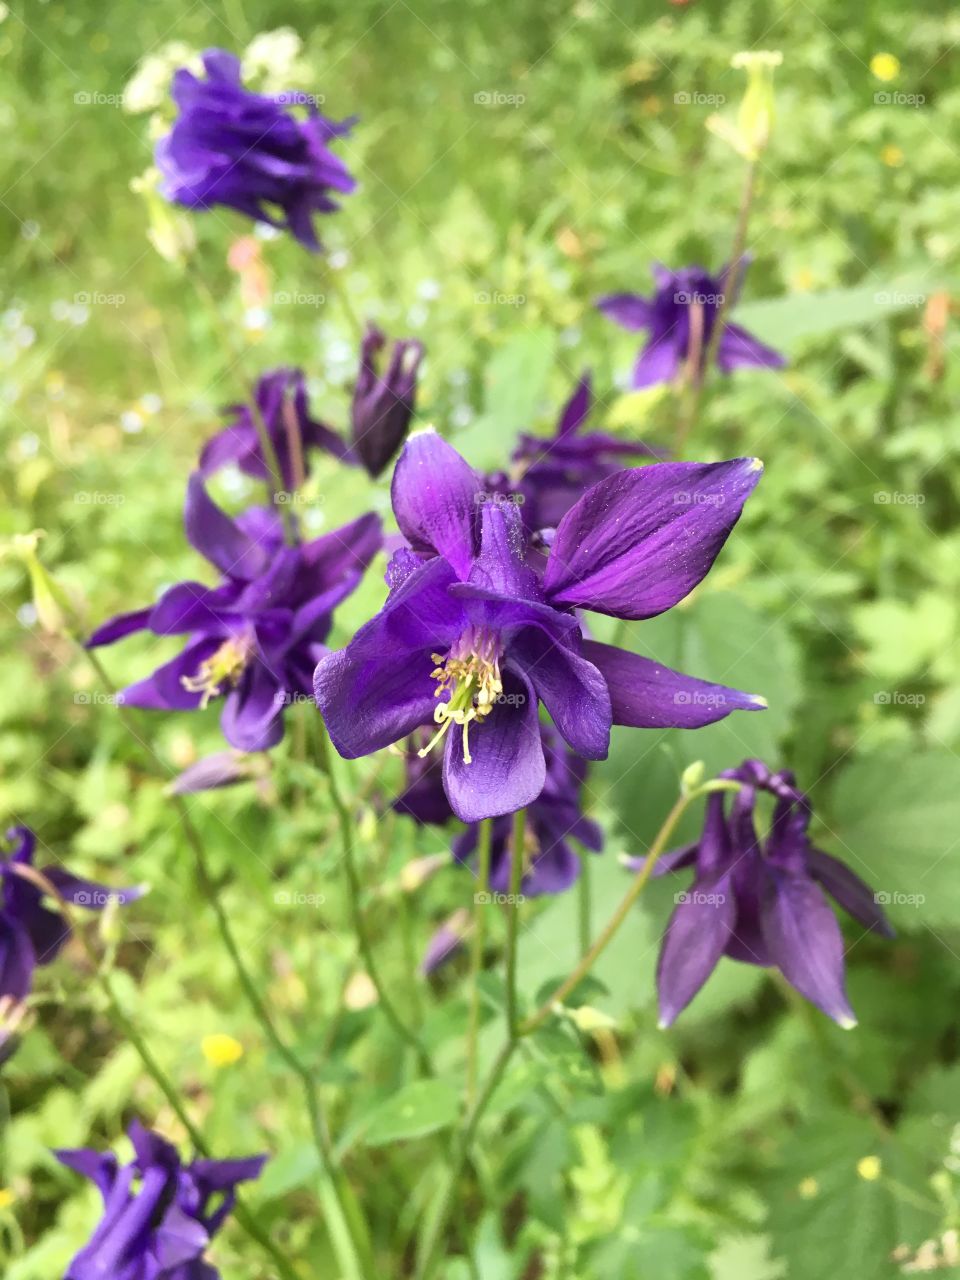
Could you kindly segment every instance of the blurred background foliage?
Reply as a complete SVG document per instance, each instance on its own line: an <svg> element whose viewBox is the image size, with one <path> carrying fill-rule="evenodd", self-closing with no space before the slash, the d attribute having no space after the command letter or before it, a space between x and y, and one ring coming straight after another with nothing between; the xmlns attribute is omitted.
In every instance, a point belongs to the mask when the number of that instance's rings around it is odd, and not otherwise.
<svg viewBox="0 0 960 1280"><path fill-rule="evenodd" d="M960 19L953 6L709 0L689 4L462 0L303 2L165 0L136 8L22 1L0 21L2 309L0 328L3 536L44 528L43 557L97 621L203 569L181 534L182 489L199 447L249 380L276 364L302 364L320 417L345 426L356 339L332 285L394 336L418 335L428 347L420 410L479 466L498 465L519 428L548 432L573 380L590 366L601 394L598 421L669 450L677 417L669 394L623 394L635 343L590 307L602 291L648 288L651 261L720 267L729 251L743 168L704 122L735 107L743 83L728 61L739 48L782 48L775 136L762 162L740 320L791 355L784 373L746 372L712 387L689 449L696 458L759 454L767 474L713 573L689 601L663 619L621 627L619 641L689 672L764 693L771 709L690 734L622 732L588 783L589 806L607 830L607 851L591 868L597 921L625 887L616 855L645 848L693 759L719 770L752 755L793 766L818 809L818 839L884 893L899 936L892 944L848 930L850 992L861 1026L842 1033L758 970L726 962L672 1032L655 1031L653 965L675 885L659 883L604 957L590 1002L613 1022L545 1030L513 1069L480 1136L475 1194L456 1221L463 1257L448 1264L447 1279L759 1280L884 1277L957 1263L960 1091L956 1011L960 988L960 653L958 646L960 431L954 295L960 270ZM313 1275L335 1275L315 1198L316 1165L295 1091L249 1017L197 893L174 813L78 654L38 629L21 568L1 560L0 802L5 820L29 822L55 858L112 882L150 881L151 897L106 926L131 1011L223 1155L267 1148L275 1156L251 1199ZM321 1073L352 1181L372 1217L386 1275L402 1276L444 1166L452 1086L400 1093L409 1068L366 994L345 920L327 797L292 768L260 784L191 801L235 924L277 1014ZM248 227L226 212L196 218L195 279L154 252L136 179L149 163L148 119L119 105L141 58L172 42L243 50L255 36L287 25L303 38L301 88L323 93L328 115L362 117L344 152L362 187L321 229L330 257L314 260L289 239L261 238L269 290L250 307L226 254ZM96 1196L53 1162L48 1147L112 1142L135 1110L177 1138L178 1125L107 1020L79 954L42 973L25 1042L4 1070L0 1235L6 1280L52 1280L93 1224ZM398 878L410 858L448 845L381 811L400 770L390 758L354 765L371 912L386 977L455 1085L460 1079L466 992L456 964L429 985L414 971L433 926L469 898L470 882L452 866L410 896ZM522 989L530 1000L575 959L575 901L529 906L522 934ZM321 459L309 487L308 528L334 527L368 504L387 512L388 492ZM214 709L202 717L140 716L139 727L173 772L220 745ZM164 647L143 639L105 655L118 684L147 671ZM226 1277L267 1275L243 1236L227 1231L215 1255ZM381 598L378 570L338 616L338 644ZM488 1049L503 990L493 961L486 985ZM226 476L214 488L229 506L251 500L247 482ZM316 906L284 906L282 893L320 898Z"/></svg>

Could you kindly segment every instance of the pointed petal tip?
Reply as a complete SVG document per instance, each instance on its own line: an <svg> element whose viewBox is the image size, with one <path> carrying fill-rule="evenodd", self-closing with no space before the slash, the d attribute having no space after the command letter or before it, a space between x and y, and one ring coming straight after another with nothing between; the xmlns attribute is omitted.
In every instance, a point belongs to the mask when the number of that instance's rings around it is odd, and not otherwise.
<svg viewBox="0 0 960 1280"><path fill-rule="evenodd" d="M753 705L752 709L756 709L759 710L768 709L769 705L768 701L763 695L748 695Z"/></svg>
<svg viewBox="0 0 960 1280"><path fill-rule="evenodd" d="M764 464L762 460L756 457L753 457L749 459L751 471L763 472L764 468Z"/></svg>
<svg viewBox="0 0 960 1280"><path fill-rule="evenodd" d="M675 1018L665 1016L661 1016L658 1020L657 1025L657 1029L664 1032L670 1028Z"/></svg>
<svg viewBox="0 0 960 1280"><path fill-rule="evenodd" d="M837 1025L846 1030L850 1030L855 1029L858 1025L857 1019L852 1015L847 1016L845 1015L836 1018Z"/></svg>

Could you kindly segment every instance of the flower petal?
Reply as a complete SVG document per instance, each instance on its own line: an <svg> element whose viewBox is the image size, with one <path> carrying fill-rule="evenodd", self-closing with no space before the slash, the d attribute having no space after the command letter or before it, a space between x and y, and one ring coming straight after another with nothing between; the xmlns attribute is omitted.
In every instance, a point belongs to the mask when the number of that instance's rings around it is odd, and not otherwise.
<svg viewBox="0 0 960 1280"><path fill-rule="evenodd" d="M218 638L208 637L188 646L176 657L156 670L152 675L126 688L117 696L124 704L153 710L193 710L200 707L203 695L199 692L186 689L182 682L184 677L196 676L202 663L216 652L222 642Z"/></svg>
<svg viewBox="0 0 960 1280"><path fill-rule="evenodd" d="M518 633L510 642L508 658L522 670L544 704L560 734L573 750L587 759L605 759L608 753L612 718L610 693L605 678L590 661L570 647L559 643L542 629L530 627Z"/></svg>
<svg viewBox="0 0 960 1280"><path fill-rule="evenodd" d="M215 628L222 631L227 624L224 615L236 601L239 593L239 585L234 582L228 582L216 588L210 588L199 582L182 582L165 591L149 614L150 629L159 635L169 635L200 631L209 631Z"/></svg>
<svg viewBox="0 0 960 1280"><path fill-rule="evenodd" d="M526 562L527 537L519 507L512 503L500 501L487 501L481 505L480 551L470 570L470 583L505 597L536 600L540 593L536 576Z"/></svg>
<svg viewBox="0 0 960 1280"><path fill-rule="evenodd" d="M456 724L448 730L444 759L444 785L454 813L464 822L476 822L485 818L515 812L533 802L543 789L546 773L538 720L537 699L527 679L515 671L505 670L503 674L503 697L483 723L469 725L469 745L472 761L466 764L463 753L463 733Z"/></svg>
<svg viewBox="0 0 960 1280"><path fill-rule="evenodd" d="M209 497L200 474L194 471L188 481L184 516L185 530L189 541L194 548L225 575L243 579L255 577L265 567L267 552L259 546L224 512Z"/></svg>
<svg viewBox="0 0 960 1280"><path fill-rule="evenodd" d="M654 335L642 350L634 365L631 384L633 389L640 390L666 382L672 382L678 371L680 360L680 335L671 329L664 333Z"/></svg>
<svg viewBox="0 0 960 1280"><path fill-rule="evenodd" d="M583 656L600 671L609 688L613 723L640 728L697 728L719 721L735 710L752 711L766 709L766 701L762 697L682 674L639 655L594 641L584 641Z"/></svg>
<svg viewBox="0 0 960 1280"><path fill-rule="evenodd" d="M725 327L720 341L717 356L718 367L724 372L729 372L738 367L782 368L788 363L783 355L760 341L738 325L728 323Z"/></svg>
<svg viewBox="0 0 960 1280"><path fill-rule="evenodd" d="M0 997L10 997L17 1002L24 999L30 992L33 974L37 960L27 931L18 921L0 917Z"/></svg>
<svg viewBox="0 0 960 1280"><path fill-rule="evenodd" d="M126 636L147 627L152 611L152 607L117 615L94 631L85 642L85 648L92 648L113 643Z"/></svg>
<svg viewBox="0 0 960 1280"><path fill-rule="evenodd" d="M659 463L620 472L594 485L567 513L556 530L545 572L544 587L548 599L557 606L581 607L625 619L643 619L664 612L686 596L708 572L760 476L763 467L757 459L745 458L714 464L688 463Z"/></svg>
<svg viewBox="0 0 960 1280"><path fill-rule="evenodd" d="M221 717L221 728L229 744L238 750L247 752L264 751L276 745L283 737L283 713L285 702L285 692L274 673L260 660L256 660L247 668L238 687L230 691L225 700Z"/></svg>
<svg viewBox="0 0 960 1280"><path fill-rule="evenodd" d="M772 870L762 906L762 929L772 962L797 991L842 1027L849 1028L857 1024L846 994L844 980L844 945L840 927L822 891L811 878Z"/></svg>
<svg viewBox="0 0 960 1280"><path fill-rule="evenodd" d="M589 414L592 401L592 384L591 375L588 371L582 377L562 410L555 434L558 439L575 433Z"/></svg>
<svg viewBox="0 0 960 1280"><path fill-rule="evenodd" d="M894 937L896 933L878 902L878 895L843 862L815 848L808 848L806 852L807 864L812 875L843 909L867 928L889 938Z"/></svg>
<svg viewBox="0 0 960 1280"><path fill-rule="evenodd" d="M417 552L433 551L447 559L461 578L466 579L477 548L476 525L481 481L467 462L434 431L425 431L408 439L396 464L391 489L393 509L400 529Z"/></svg>
<svg viewBox="0 0 960 1280"><path fill-rule="evenodd" d="M630 293L622 293L604 296L597 301L596 306L605 315L616 323L629 330L640 330L649 326L653 318L653 308L650 301L638 295Z"/></svg>
<svg viewBox="0 0 960 1280"><path fill-rule="evenodd" d="M661 1027L668 1027L699 991L715 968L727 944L734 922L734 900L726 876L697 878L690 891L677 895L677 904L664 936L658 961L657 978Z"/></svg>

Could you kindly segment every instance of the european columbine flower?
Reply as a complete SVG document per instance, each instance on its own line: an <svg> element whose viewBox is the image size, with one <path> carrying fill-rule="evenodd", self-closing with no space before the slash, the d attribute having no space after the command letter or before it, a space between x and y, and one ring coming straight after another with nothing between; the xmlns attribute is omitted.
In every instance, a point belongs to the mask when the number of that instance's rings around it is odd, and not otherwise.
<svg viewBox="0 0 960 1280"><path fill-rule="evenodd" d="M591 412L593 400L591 378L588 373L583 375L561 412L554 435L548 438L522 433L511 457L510 471L488 478L491 489L518 500L527 530L534 531L555 527L573 504L594 484L620 470L630 458L660 456L643 442L630 442L600 431L580 432Z"/></svg>
<svg viewBox="0 0 960 1280"><path fill-rule="evenodd" d="M661 1026L669 1025L700 990L723 954L751 964L775 967L804 996L844 1028L856 1025L844 986L844 946L839 924L827 901L827 893L866 928L891 937L893 932L871 889L843 863L812 846L808 833L812 807L789 770L773 773L757 759L721 774L742 784L727 805L723 791L709 795L700 841L667 855L657 866L657 874L693 866L696 874L690 891L680 895L664 937L658 967ZM762 790L776 797L769 833L761 840L754 819L757 797Z"/></svg>
<svg viewBox="0 0 960 1280"><path fill-rule="evenodd" d="M713 464L663 463L618 473L594 486L563 516L546 557L528 557L529 544L516 506L483 500L482 480L453 448L431 431L408 440L393 475L393 509L408 546L395 553L388 568L389 596L383 608L343 650L320 660L315 677L316 699L338 752L349 758L369 754L434 721L434 745L444 744L444 787L455 814L466 822L512 812L537 799L547 779L537 714L541 700L566 744L587 760L606 757L612 723L646 727L696 727L723 718L732 710L762 708L763 699L676 673L646 658L583 638L575 609L587 609L625 619L649 618L674 606L701 580L717 555L762 470L754 458Z"/></svg>
<svg viewBox="0 0 960 1280"><path fill-rule="evenodd" d="M288 229L308 250L321 249L313 227L313 214L334 212L338 207L333 193L350 193L357 185L343 162L328 145L351 131L353 120L334 122L321 114L309 96L293 93L271 96L257 95L242 86L239 59L226 51L213 49L203 53L205 80L182 68L174 74L172 93L180 112L171 131L156 144L155 160L162 177L162 192L172 202L203 211L222 204L256 220ZM305 119L293 113L293 106L305 107Z"/></svg>
<svg viewBox="0 0 960 1280"><path fill-rule="evenodd" d="M304 376L299 369L277 368L258 379L255 394L258 411L276 452L284 488L289 491L299 489L308 473L308 450L314 446L344 460L350 451L339 435L329 427L313 419L310 415ZM251 406L245 403L229 406L230 422L206 443L200 455L199 470L207 477L230 463L236 465L244 474L266 481L270 473L261 445Z"/></svg>
<svg viewBox="0 0 960 1280"><path fill-rule="evenodd" d="M197 473L189 479L184 519L188 541L222 573L219 585L211 588L197 582L182 582L168 589L154 606L114 617L89 638L88 648L108 644L139 630L148 630L157 635L187 635L188 643L179 656L121 694L127 705L166 710L202 709L214 698L224 697L221 727L230 745L246 752L272 748L282 737L285 705L310 693L313 667L325 651L334 608L354 590L383 540L378 516L366 515L341 528L297 547L283 546L278 519L270 512L255 508L234 521L211 501Z"/></svg>
<svg viewBox="0 0 960 1280"><path fill-rule="evenodd" d="M70 936L70 923L34 879L29 878L36 850L36 836L28 828L21 826L8 830L6 839L15 846L9 856L0 861L0 886L3 892L0 907L0 1000L21 1001L29 994L35 969L54 960ZM140 897L144 890L139 887L117 890L73 876L60 866L47 866L39 873L67 903L99 911L112 902L126 904Z"/></svg>
<svg viewBox="0 0 960 1280"><path fill-rule="evenodd" d="M94 1182L104 1199L104 1214L88 1244L73 1259L63 1280L218 1280L219 1272L203 1259L208 1246L234 1207L237 1184L259 1177L266 1156L220 1161L199 1158L184 1164L174 1146L134 1121L128 1135L134 1147L134 1160L121 1166L114 1155L89 1149L61 1150L54 1153L62 1164Z"/></svg>
<svg viewBox="0 0 960 1280"><path fill-rule="evenodd" d="M360 367L351 407L351 443L359 461L371 476L378 477L394 456L406 436L414 410L418 371L424 352L423 344L411 338L395 341L385 370L381 374L377 365L388 339L375 325L369 325L361 345Z"/></svg>
<svg viewBox="0 0 960 1280"><path fill-rule="evenodd" d="M699 377L704 371L706 353L729 277L729 268L725 268L715 277L697 265L674 273L658 263L651 268L656 288L652 299L629 293L610 295L600 299L597 304L601 311L623 327L632 330L649 330L650 336L634 367L633 386L638 389L673 380L691 360L695 363L694 373ZM743 366L778 368L787 363L782 355L759 341L738 325L726 321L717 352L717 365L724 374Z"/></svg>

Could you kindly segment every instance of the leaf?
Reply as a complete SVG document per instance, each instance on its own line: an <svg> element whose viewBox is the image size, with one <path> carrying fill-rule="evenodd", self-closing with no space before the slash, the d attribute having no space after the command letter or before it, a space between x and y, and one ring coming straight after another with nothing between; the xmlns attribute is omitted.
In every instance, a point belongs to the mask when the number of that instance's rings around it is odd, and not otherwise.
<svg viewBox="0 0 960 1280"><path fill-rule="evenodd" d="M366 1126L363 1139L366 1145L375 1146L420 1137L450 1126L456 1121L459 1113L459 1101L456 1089L448 1082L439 1079L412 1082L375 1109Z"/></svg>
<svg viewBox="0 0 960 1280"><path fill-rule="evenodd" d="M776 347L791 347L798 339L822 336L836 331L874 324L890 316L922 306L931 287L930 279L923 272L903 276L880 287L869 285L811 293L792 294L784 297L747 303L737 307L734 318L738 324L762 336L764 341Z"/></svg>
<svg viewBox="0 0 960 1280"><path fill-rule="evenodd" d="M257 1197L267 1200L281 1197L316 1180L320 1174L321 1167L318 1152L312 1143L304 1142L280 1152L269 1160L257 1185Z"/></svg>
<svg viewBox="0 0 960 1280"><path fill-rule="evenodd" d="M874 889L891 918L903 927L955 926L960 916L960 759L948 751L900 749L865 755L843 772L832 796L830 834L835 852Z"/></svg>
<svg viewBox="0 0 960 1280"><path fill-rule="evenodd" d="M552 329L539 328L522 331L514 336L494 354L487 367L483 408L480 417L468 428L455 437L456 447L477 470L502 469L514 445L517 432L529 430L540 408L555 355L556 335Z"/></svg>

